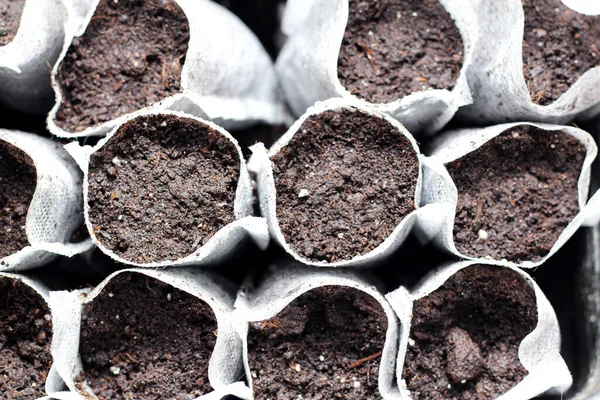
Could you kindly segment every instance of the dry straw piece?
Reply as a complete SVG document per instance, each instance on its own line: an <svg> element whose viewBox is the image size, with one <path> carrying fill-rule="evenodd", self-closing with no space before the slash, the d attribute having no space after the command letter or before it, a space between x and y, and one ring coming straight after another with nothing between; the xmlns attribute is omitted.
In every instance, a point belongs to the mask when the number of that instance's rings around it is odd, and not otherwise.
<svg viewBox="0 0 600 400"><path fill-rule="evenodd" d="M35 190L29 204L26 217L25 230L29 245L0 259L0 270L7 272L21 271L43 265L59 255L70 257L88 250L93 245L89 239L79 243L70 243L71 236L82 223L83 217L81 212L82 200L81 188L82 182L81 172L73 160L59 143L28 133L0 129L0 140L19 149L32 160L36 176Z"/></svg>
<svg viewBox="0 0 600 400"><path fill-rule="evenodd" d="M229 129L243 127L255 122L276 123L285 122L288 118L278 95L278 84L271 60L259 41L239 19L223 7L209 0L174 0L184 13L189 23L189 40L184 62L180 72L180 82L181 92L169 95L154 103L141 106L139 111L118 112L116 117L101 123L79 125L71 129L62 128L57 121L57 112L65 106L59 76L60 71L75 38L83 36L101 0L69 0L73 13L79 15L79 25L73 28L74 34L67 37L63 45L61 54L52 71L52 84L55 92L56 102L47 119L49 131L60 137L74 137L103 135L133 116L164 110L181 111L212 120ZM133 60L134 65L146 63L145 58L140 61ZM121 3L125 8L128 3ZM116 80L115 88L119 87Z"/></svg>
<svg viewBox="0 0 600 400"><path fill-rule="evenodd" d="M466 70L472 64L473 47L478 38L478 28L474 11L469 2L450 0L440 0L441 4L451 16L462 37L464 48L464 61L458 78L452 90L440 89L431 89L410 94L398 100L387 103L369 103L354 96L342 85L338 76L338 58L349 15L349 0L289 0L282 21L282 31L289 37L278 58L276 66L287 101L296 115L302 115L306 109L316 102L334 98L353 99L380 112L387 113L401 122L413 134L432 133L442 128L454 115L460 107L471 103L471 96L466 77Z"/></svg>
<svg viewBox="0 0 600 400"><path fill-rule="evenodd" d="M424 174L423 182L422 205L427 205L428 212L420 215L417 232L422 241L430 241L443 250L459 257L476 261L484 261L492 258L482 254L476 257L461 253L456 247L453 232L458 199L458 191L445 165L472 153L503 133L517 127L533 127L550 132L560 132L578 141L585 150L580 172L577 181L577 203L579 210L544 255L537 259L533 257L516 261L501 260L502 263L527 268L531 268L541 265L550 257L559 250L574 233L589 217L594 204L586 206L590 181L591 165L597 154L597 147L593 139L587 132L574 127L528 123L511 123L482 128L473 128L447 132L433 143L431 156L423 158ZM488 235L480 232L479 240L485 241ZM553 199L559 202L563 199ZM490 193L489 200L493 201Z"/></svg>
<svg viewBox="0 0 600 400"><path fill-rule="evenodd" d="M262 248L267 248L269 236L264 219L251 216L253 209L252 183L240 148L235 139L222 128L211 122L177 112L148 112L129 119L115 128L93 147L70 143L66 148L84 172L83 186L85 223L93 241L103 252L118 262L140 267L153 267L200 265L211 264L228 255L245 237L249 236ZM90 196L90 158L107 146L111 146L112 139L121 141L130 126L135 124L149 126L149 131L158 132L157 138L169 129L169 123L188 123L205 131L198 130L199 138L215 141L221 140L234 148L235 158L239 165L239 176L236 181L235 197L233 203L233 212L231 216L233 221L217 229L203 245L200 240L193 244L191 254L181 254L178 258L171 256L157 261L127 257L123 252L108 248L105 240L107 234L101 235L102 229L94 225L91 219ZM118 175L120 166L129 163L135 165L141 161L136 158L122 160L115 156L110 167L115 169L114 174ZM128 228L118 237L123 241L131 242L131 237L143 238L138 235L138 228ZM168 223L170 215L164 207L156 202L153 205L154 209L160 205L162 216L158 216L158 220L165 219ZM112 225L125 223L129 214L121 215L122 221L117 214L113 216ZM178 194L169 187L169 192L172 200L179 202L184 198ZM155 225L150 220L152 216L148 216L148 219L140 222L144 230ZM169 236L176 237L178 226L171 226L168 230ZM192 177L180 176L168 179L171 181L176 178L184 181ZM160 162L171 163L168 158L158 156ZM123 202L120 206L124 212L129 206ZM196 233L203 233L202 227L198 225ZM191 213L197 210L185 208L184 212ZM185 134L189 135L193 132L188 129ZM161 179L158 174L151 179ZM143 154L144 161L149 157ZM159 120L163 121L154 127ZM212 204L213 208L220 204ZM144 207L139 202L138 207ZM134 241L130 246L136 246ZM146 195L151 197L152 193Z"/></svg>

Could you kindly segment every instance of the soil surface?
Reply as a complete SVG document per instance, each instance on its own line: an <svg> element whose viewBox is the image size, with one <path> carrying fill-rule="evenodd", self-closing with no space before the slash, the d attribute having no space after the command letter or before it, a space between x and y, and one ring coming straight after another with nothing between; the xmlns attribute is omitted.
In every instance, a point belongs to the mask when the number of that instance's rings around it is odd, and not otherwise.
<svg viewBox="0 0 600 400"><path fill-rule="evenodd" d="M45 395L45 382L52 364L51 348L52 334L52 326L50 309L41 296L28 286L20 281L7 278L0 278L0 304L4 305L0 309L0 399L34 400Z"/></svg>
<svg viewBox="0 0 600 400"><path fill-rule="evenodd" d="M8 44L13 40L17 33L19 28L25 0L0 0L0 46L4 46Z"/></svg>
<svg viewBox="0 0 600 400"><path fill-rule="evenodd" d="M145 263L179 259L189 255L206 243L217 231L234 220L234 203L240 172L240 157L234 144L220 133L204 124L191 119L163 115L139 117L122 126L106 145L92 155L90 162L88 199L90 220L96 237L109 249L128 261Z"/></svg>
<svg viewBox="0 0 600 400"><path fill-rule="evenodd" d="M437 0L349 0L349 18L338 59L338 76L343 86L358 97L374 103L385 103L394 101L414 92L430 89L453 89L460 72L463 61L464 45L459 31L451 17Z"/></svg>
<svg viewBox="0 0 600 400"><path fill-rule="evenodd" d="M458 200L454 225L454 242L459 252L470 257L490 257L518 262L527 261L538 261L547 254L564 229L579 211L577 184L585 156L585 147L577 140L562 132L545 131L529 126L519 126L510 129L488 142L475 151L446 165L447 169L458 189Z"/></svg>
<svg viewBox="0 0 600 400"><path fill-rule="evenodd" d="M248 338L248 356L256 400L275 399L295 399L299 398L315 400L339 398L348 399L380 399L378 388L379 365L387 328L387 317L381 306L374 298L359 290L343 287L327 286L314 289L302 295L293 301L276 316L266 321L251 323Z"/></svg>
<svg viewBox="0 0 600 400"><path fill-rule="evenodd" d="M307 119L291 141L272 158L277 200L277 217L286 242L299 254L311 260L331 262L350 259L369 252L382 243L408 214L415 209L414 199L419 167L418 157L408 139L384 119L356 111L344 110L325 112Z"/></svg>
<svg viewBox="0 0 600 400"><path fill-rule="evenodd" d="M26 218L29 206L34 194L37 182L37 173L32 159L24 152L18 148L0 139L0 210L0 227L0 258L10 255L29 245L26 230Z"/></svg>
<svg viewBox="0 0 600 400"><path fill-rule="evenodd" d="M537 310L534 290L516 272L502 267L477 265L468 267L456 273L437 290L414 303L412 324L403 375L413 399L441 400L446 399L467 400L494 399L508 391L526 376L527 372L518 359L518 348L524 337L534 329L537 323Z"/></svg>
<svg viewBox="0 0 600 400"><path fill-rule="evenodd" d="M144 400L155 399L173 399L182 400L199 396L212 391L208 379L208 364L216 342L217 324L213 311L206 303L193 296L147 276L133 273L124 273L115 277L90 304L84 306L81 330L80 351L84 372L78 379L80 385L84 379L101 400L128 399Z"/></svg>
<svg viewBox="0 0 600 400"><path fill-rule="evenodd" d="M600 17L580 14L565 6L561 0L523 0L525 19L523 50L523 58L525 79L533 102L542 105L548 105L557 99L573 85L586 71L600 64Z"/></svg>
<svg viewBox="0 0 600 400"><path fill-rule="evenodd" d="M121 0L117 2L110 0L101 0L83 36L75 38L59 68L57 81L61 89L63 101L55 119L56 124L67 131L78 132L95 125L105 122L155 103L168 96L181 92L180 77L189 43L189 27L187 18L179 6L172 0Z"/></svg>

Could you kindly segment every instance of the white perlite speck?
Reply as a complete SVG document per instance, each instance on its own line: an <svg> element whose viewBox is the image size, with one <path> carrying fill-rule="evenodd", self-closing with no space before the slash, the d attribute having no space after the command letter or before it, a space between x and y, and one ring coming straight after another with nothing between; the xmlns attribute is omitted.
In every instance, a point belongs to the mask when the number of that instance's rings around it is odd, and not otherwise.
<svg viewBox="0 0 600 400"><path fill-rule="evenodd" d="M298 194L298 198L302 198L307 197L310 195L309 191L306 189L301 189Z"/></svg>
<svg viewBox="0 0 600 400"><path fill-rule="evenodd" d="M478 236L480 240L485 241L488 239L488 234L485 230L481 229L478 232Z"/></svg>

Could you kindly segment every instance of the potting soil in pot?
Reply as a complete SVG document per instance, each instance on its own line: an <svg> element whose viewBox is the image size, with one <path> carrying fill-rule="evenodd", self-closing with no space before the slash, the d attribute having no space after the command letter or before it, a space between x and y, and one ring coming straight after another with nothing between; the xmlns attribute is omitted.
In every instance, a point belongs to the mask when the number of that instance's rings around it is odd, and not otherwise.
<svg viewBox="0 0 600 400"><path fill-rule="evenodd" d="M435 291L414 303L412 325L402 376L414 400L470 399L491 399L499 397L522 380L528 374L518 358L518 349L523 338L533 330L537 323L537 309L534 291L518 273L506 268L491 266L474 265L460 270Z"/></svg>
<svg viewBox="0 0 600 400"><path fill-rule="evenodd" d="M216 342L217 324L214 312L205 302L189 294L157 280L140 274L124 273L113 278L92 302L84 306L82 318L80 352L84 372L78 379L80 385L84 379L99 399L184 399L186 395L193 398L212 391L208 379L208 364Z"/></svg>
<svg viewBox="0 0 600 400"><path fill-rule="evenodd" d="M385 103L397 100L409 94L429 89L452 89L462 68L464 53L462 37L453 20L438 0L349 0L349 17L338 60L338 76L343 86L353 94L372 103Z"/></svg>
<svg viewBox="0 0 600 400"><path fill-rule="evenodd" d="M312 260L336 261L349 259L369 252L382 243L402 220L407 215L415 209L414 199L419 167L418 156L407 137L383 118L357 111L343 110L325 112L308 118L288 144L272 157L277 201L277 217L284 236L289 245L302 256Z"/></svg>
<svg viewBox="0 0 600 400"><path fill-rule="evenodd" d="M4 46L12 42L18 31L25 2L25 0L0 0L0 46Z"/></svg>
<svg viewBox="0 0 600 400"><path fill-rule="evenodd" d="M51 346L52 336L52 320L50 310L43 298L34 290L20 281L5 277L0 277L0 304L4 304L0 309L0 397L4 399L33 400L45 395L45 382L52 364Z"/></svg>
<svg viewBox="0 0 600 400"><path fill-rule="evenodd" d="M26 217L37 183L37 173L32 159L24 152L15 146L4 141L0 140L0 210L0 226L0 258L8 256L20 250L29 245L26 230Z"/></svg>
<svg viewBox="0 0 600 400"><path fill-rule="evenodd" d="M187 256L204 244L220 229L234 220L234 203L240 172L240 158L234 143L207 125L192 119L165 115L139 117L123 125L107 144L91 156L89 171L89 190L88 194L89 218L96 236L107 248L126 260L142 263L176 260Z"/></svg>
<svg viewBox="0 0 600 400"><path fill-rule="evenodd" d="M58 70L57 82L61 89L62 104L56 115L56 123L65 130L77 132L102 123L153 104L168 96L181 92L181 71L188 48L189 36L189 25L185 14L174 0L121 0L116 2L112 0L101 0L84 34L74 39Z"/></svg>
<svg viewBox="0 0 600 400"><path fill-rule="evenodd" d="M250 323L248 342L248 357L252 376L254 395L257 400L281 398L336 398L369 400L382 398L378 390L379 364L387 330L387 317L381 306L374 298L359 290L345 287L326 286L313 289L297 298L270 320Z"/></svg>
<svg viewBox="0 0 600 400"><path fill-rule="evenodd" d="M579 211L578 196L578 182L586 152L585 147L576 139L560 131L547 131L529 126L518 126L508 130L469 154L446 165L449 173L458 189L458 198L454 226L454 242L459 252L470 257L482 257L489 256L495 259L506 259L512 261L538 261L547 254L563 230Z"/></svg>
<svg viewBox="0 0 600 400"><path fill-rule="evenodd" d="M561 0L523 0L525 19L523 49L524 74L533 102L542 105L548 105L557 99L565 92L588 70L600 64L600 17L580 14L564 5Z"/></svg>

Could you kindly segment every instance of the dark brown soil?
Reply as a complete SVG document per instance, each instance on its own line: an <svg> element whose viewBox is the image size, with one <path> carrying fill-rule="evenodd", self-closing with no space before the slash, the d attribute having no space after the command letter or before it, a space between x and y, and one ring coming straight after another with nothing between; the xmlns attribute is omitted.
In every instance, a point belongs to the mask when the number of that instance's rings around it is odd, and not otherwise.
<svg viewBox="0 0 600 400"><path fill-rule="evenodd" d="M349 399L380 399L378 388L379 365L387 328L387 317L378 302L369 295L355 289L332 286L327 286L311 290L293 301L276 316L268 320L250 324L248 340L248 354L254 389L254 395L257 400L274 399L294 399L299 398L315 400L338 398Z"/></svg>
<svg viewBox="0 0 600 400"><path fill-rule="evenodd" d="M0 46L4 46L8 44L13 40L17 33L19 28L25 0L0 0Z"/></svg>
<svg viewBox="0 0 600 400"><path fill-rule="evenodd" d="M468 267L458 272L434 292L414 303L413 319L403 375L413 399L441 400L446 399L466 400L493 399L503 394L522 380L528 373L518 359L518 348L524 337L534 329L537 323L537 310L534 290L515 272L502 267L477 265Z"/></svg>
<svg viewBox="0 0 600 400"><path fill-rule="evenodd" d="M189 255L203 245L220 229L234 220L234 203L240 172L240 159L235 145L220 133L192 119L161 115L140 117L125 124L108 143L92 156L90 161L88 203L90 208L89 215L96 237L109 249L126 260L142 263L175 260Z"/></svg>
<svg viewBox="0 0 600 400"><path fill-rule="evenodd" d="M459 252L470 257L490 257L518 262L527 261L538 261L546 255L564 229L579 211L577 185L585 156L585 148L579 141L562 132L545 131L530 126L519 126L504 132L475 151L446 165L448 170L458 189L458 201L454 225L454 242Z"/></svg>
<svg viewBox="0 0 600 400"><path fill-rule="evenodd" d="M525 19L523 50L524 74L533 102L542 105L548 105L557 99L573 85L586 71L600 64L600 17L580 14L565 6L561 0L523 0Z"/></svg>
<svg viewBox="0 0 600 400"><path fill-rule="evenodd" d="M338 60L338 75L341 82L351 93L361 98L374 103L385 103L394 101L414 92L430 89L450 89L454 86L462 67L464 47L460 33L449 14L437 0L349 0L349 18Z"/></svg>
<svg viewBox="0 0 600 400"><path fill-rule="evenodd" d="M37 180L36 170L32 159L24 152L18 148L0 139L0 207L2 211L0 218L0 259L10 255L29 245L26 230L26 215L35 191Z"/></svg>
<svg viewBox="0 0 600 400"><path fill-rule="evenodd" d="M77 381L85 379L100 400L129 399L145 400L154 399L174 399L181 400L196 397L212 391L208 379L208 364L216 342L217 324L213 311L207 304L195 297L152 278L132 273L124 273L115 277L92 303L84 306L81 330L80 351L84 372Z"/></svg>
<svg viewBox="0 0 600 400"><path fill-rule="evenodd" d="M272 158L277 198L277 219L287 243L301 255L315 261L324 260L330 262L349 259L369 252L383 242L406 215L415 209L414 199L419 167L418 157L407 138L385 120L356 111L328 111L306 120L289 144Z"/></svg>
<svg viewBox="0 0 600 400"><path fill-rule="evenodd" d="M126 260L143 263L175 260L189 255L203 245L220 229L234 220L234 203L240 172L240 158L235 145L220 133L205 125L192 119L161 115L136 118L121 127L115 136L90 159L88 203L90 207L90 218L96 237L108 248Z"/></svg>
<svg viewBox="0 0 600 400"><path fill-rule="evenodd" d="M189 28L187 18L174 0L121 0L117 2L110 0L101 0L91 21L83 35L74 39L68 52L59 68L57 80L62 92L63 102L56 115L56 123L65 130L77 132L153 104L166 97L183 91L180 85L181 71L188 48Z"/></svg>
<svg viewBox="0 0 600 400"><path fill-rule="evenodd" d="M2 277L0 281L0 312L0 398L5 399L32 400L45 395L45 382L52 363L51 349L52 333L51 313L49 307L38 293L20 281Z"/></svg>

